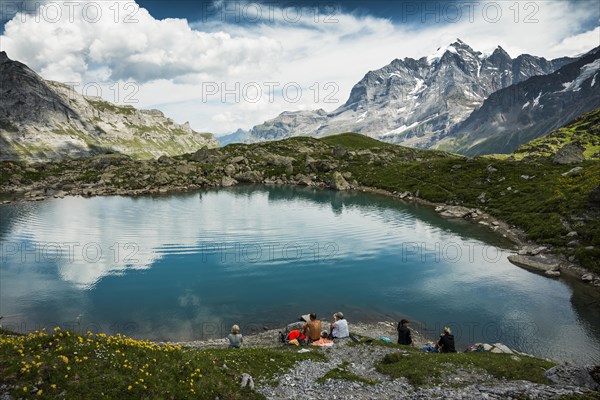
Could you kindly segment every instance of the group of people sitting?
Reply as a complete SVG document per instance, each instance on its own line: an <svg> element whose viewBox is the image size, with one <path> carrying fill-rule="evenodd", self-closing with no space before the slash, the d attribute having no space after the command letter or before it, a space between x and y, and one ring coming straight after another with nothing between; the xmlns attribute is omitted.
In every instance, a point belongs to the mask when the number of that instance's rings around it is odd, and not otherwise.
<svg viewBox="0 0 600 400"><path fill-rule="evenodd" d="M317 319L316 313L309 313L309 320L302 326L302 333L307 339L309 343L316 341L318 341L323 338L330 339L340 339L349 337L349 330L347 321L344 318L344 314L341 312L336 312L333 316L332 322L329 327L329 333L327 330L323 330L321 321Z"/></svg>
<svg viewBox="0 0 600 400"><path fill-rule="evenodd" d="M342 312L336 312L333 317L328 330L323 329L323 325L317 317L316 312L302 317L300 322L288 325L289 328L285 334L280 332L282 341L292 344L303 345L313 344L314 345L327 346L333 344L332 339L341 339L350 337L348 324ZM243 342L243 338L238 325L233 325L231 331L227 336L229 343L229 348L240 348Z"/></svg>
<svg viewBox="0 0 600 400"><path fill-rule="evenodd" d="M312 313L302 316L299 322L292 323L287 326L285 332L280 332L280 340L284 343L295 345L309 345L326 347L333 346L333 339L342 339L350 337L348 324L342 312L338 312L333 315L333 319L329 325L329 329L324 329L322 323L317 317L316 313Z"/></svg>
<svg viewBox="0 0 600 400"><path fill-rule="evenodd" d="M434 351L442 353L456 353L454 338L449 327L446 326L440 335L439 339L435 344ZM406 319L402 319L399 323L397 327L398 339L397 343L403 345L407 345L409 346L413 344L411 332L410 328L408 326L410 322Z"/></svg>
<svg viewBox="0 0 600 400"><path fill-rule="evenodd" d="M300 329L292 329L281 339L289 343L300 345L301 344L330 345L333 339L339 339L348 338L350 335L347 321L342 312L336 312L329 326L329 331L323 329L321 321L317 319L316 313L310 313L303 324ZM443 353L456 353L454 338L450 328L446 326L431 351ZM403 345L411 346L413 343L411 330L408 326L410 322L403 318L397 325L398 338L397 343ZM238 325L233 325L231 332L227 337L230 348L240 348L243 342L243 338Z"/></svg>

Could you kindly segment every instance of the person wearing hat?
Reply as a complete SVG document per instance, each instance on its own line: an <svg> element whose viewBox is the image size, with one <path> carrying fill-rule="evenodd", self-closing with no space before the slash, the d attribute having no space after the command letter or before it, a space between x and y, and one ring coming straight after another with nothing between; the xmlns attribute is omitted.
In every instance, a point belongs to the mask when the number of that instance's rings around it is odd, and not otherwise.
<svg viewBox="0 0 600 400"><path fill-rule="evenodd" d="M410 328L408 328L409 321L405 319L402 319L399 323L397 327L398 335L398 339L397 343L402 345L406 345L408 346L412 345L412 341L411 332Z"/></svg>
<svg viewBox="0 0 600 400"><path fill-rule="evenodd" d="M344 318L344 314L342 312L338 312L333 315L333 320L330 326L330 334L331 338L345 338L349 337L349 331L347 322Z"/></svg>

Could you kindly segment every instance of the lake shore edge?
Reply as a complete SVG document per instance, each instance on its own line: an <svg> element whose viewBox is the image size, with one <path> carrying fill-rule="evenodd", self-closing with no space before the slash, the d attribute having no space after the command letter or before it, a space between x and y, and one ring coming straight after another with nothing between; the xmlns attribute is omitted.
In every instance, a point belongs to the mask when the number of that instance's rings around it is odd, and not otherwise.
<svg viewBox="0 0 600 400"><path fill-rule="evenodd" d="M478 208L459 206L450 206L444 203L434 202L416 196L409 192L398 192L370 186L349 184L345 191L365 192L387 196L408 204L424 205L433 209L441 216L447 219L461 219L487 227L499 235L505 238L515 245L514 253L507 258L514 265L544 276L550 279L556 279L563 273L579 280L600 291L600 274L596 273L578 265L574 261L570 261L562 253L554 254L550 252L549 248L540 243L529 240L523 231L509 224ZM68 187L58 191L43 189L35 186L16 191L14 187L8 190L0 185L0 196L12 198L0 201L0 205L18 202L34 202L67 197L128 196L164 195L178 193L186 193L239 185L244 183L236 182L230 185L223 185L218 181L210 185L203 186L194 184L182 186L152 187L141 189L124 189L117 187L103 186L99 188L87 185ZM290 182L276 182L256 183L260 185L271 186L283 185L305 187L310 187L323 190L340 190L322 186L317 184L308 185L304 182L288 181Z"/></svg>
<svg viewBox="0 0 600 400"><path fill-rule="evenodd" d="M548 248L528 239L526 234L521 230L496 217L480 209L460 206L449 206L444 203L438 203L416 197L411 194L394 192L383 189L364 186L357 186L354 190L385 195L408 203L424 205L434 209L443 217L447 219L462 219L488 227L498 234L512 242L516 247L515 254L508 257L509 261L514 265L539 274L551 279L559 277L563 273L588 283L593 287L597 288L600 294L600 275L590 271L570 261L562 254L555 254L548 252ZM449 208L451 212L447 212Z"/></svg>

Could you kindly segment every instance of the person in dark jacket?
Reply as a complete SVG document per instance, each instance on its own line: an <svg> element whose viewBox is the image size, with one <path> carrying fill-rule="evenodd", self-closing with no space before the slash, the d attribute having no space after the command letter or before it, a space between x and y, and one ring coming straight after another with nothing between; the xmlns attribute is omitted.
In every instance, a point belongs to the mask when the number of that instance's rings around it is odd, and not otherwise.
<svg viewBox="0 0 600 400"><path fill-rule="evenodd" d="M408 346L412 345L412 341L411 332L410 328L408 328L409 321L405 319L402 319L398 325L397 327L398 335L398 342L396 343L403 345L408 345Z"/></svg>
<svg viewBox="0 0 600 400"><path fill-rule="evenodd" d="M454 337L451 333L451 329L449 327L445 327L444 330L440 336L440 338L436 344L436 347L440 353L456 353L455 346Z"/></svg>

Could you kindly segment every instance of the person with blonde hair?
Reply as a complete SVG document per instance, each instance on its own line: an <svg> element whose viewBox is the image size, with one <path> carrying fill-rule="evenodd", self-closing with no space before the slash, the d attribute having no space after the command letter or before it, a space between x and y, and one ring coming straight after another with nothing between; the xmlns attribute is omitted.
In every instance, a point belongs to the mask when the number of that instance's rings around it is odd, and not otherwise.
<svg viewBox="0 0 600 400"><path fill-rule="evenodd" d="M443 332L441 333L440 338L436 344L436 347L440 353L456 353L455 346L454 338L449 327L445 326Z"/></svg>
<svg viewBox="0 0 600 400"><path fill-rule="evenodd" d="M233 325L231 331L231 333L227 335L227 339L229 340L229 348L240 348L242 343L243 343L243 338L241 334L240 333L240 329L238 325Z"/></svg>

